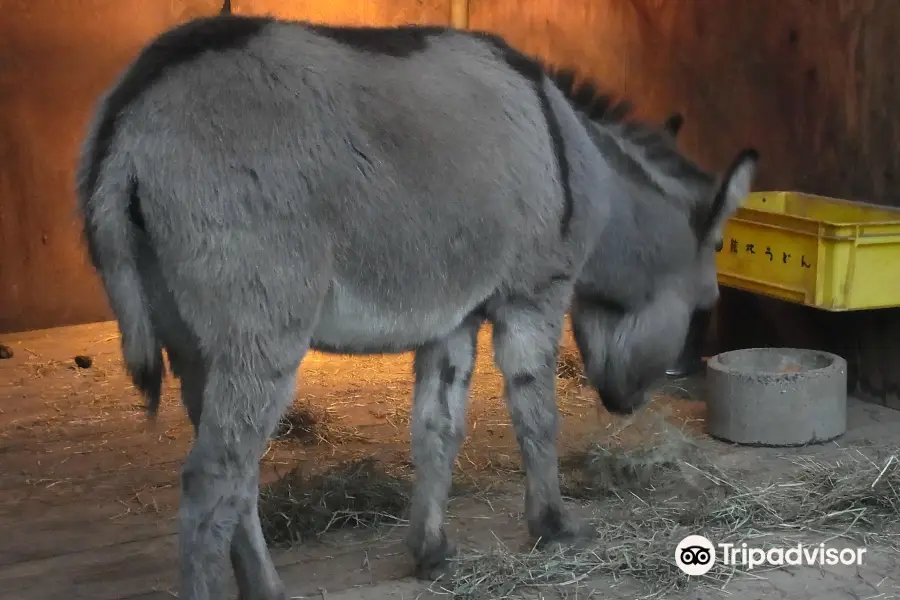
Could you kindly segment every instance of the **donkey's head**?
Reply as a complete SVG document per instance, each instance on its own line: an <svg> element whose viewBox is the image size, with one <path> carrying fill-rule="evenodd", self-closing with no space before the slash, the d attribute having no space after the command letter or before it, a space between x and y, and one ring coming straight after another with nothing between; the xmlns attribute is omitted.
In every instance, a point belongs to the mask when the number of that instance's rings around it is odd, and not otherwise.
<svg viewBox="0 0 900 600"><path fill-rule="evenodd" d="M739 152L725 171L717 176L702 170L676 150L675 137L682 123L681 115L673 115L659 128L593 118L591 135L610 168L609 189L599 190L611 203L611 217L577 282L571 313L576 343L585 363L586 375L610 413L628 414L646 403L648 389L679 356L694 311L710 310L719 298L715 256L722 247L723 226L751 190L758 158L756 150L748 149Z"/></svg>

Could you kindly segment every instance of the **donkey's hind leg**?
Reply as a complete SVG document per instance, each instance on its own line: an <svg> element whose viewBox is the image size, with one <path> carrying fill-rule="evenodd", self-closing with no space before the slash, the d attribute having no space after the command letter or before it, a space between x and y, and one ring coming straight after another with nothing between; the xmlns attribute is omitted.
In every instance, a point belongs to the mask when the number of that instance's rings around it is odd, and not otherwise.
<svg viewBox="0 0 900 600"><path fill-rule="evenodd" d="M415 383L411 422L412 459L416 470L416 475L407 543L415 561L415 575L423 579L435 579L445 573L448 558L456 551L447 539L443 526L444 514L450 490L453 465L465 435L466 405L477 346L477 335L483 319L473 316L466 319L460 327L444 339L419 348L416 352L414 361Z"/></svg>
<svg viewBox="0 0 900 600"><path fill-rule="evenodd" d="M280 349L286 355L297 356L297 360L281 360L277 366L257 355L251 348L270 345L271 340L248 340L243 343L225 344L234 354L224 352L207 362L202 384L202 411L193 410L200 415L196 439L183 468L179 535L180 540L182 597L191 600L215 600L225 597L227 577L227 554L232 558L242 600L280 600L286 596L265 545L257 513L259 462L280 416L293 397L297 368L305 348L285 347Z"/></svg>
<svg viewBox="0 0 900 600"><path fill-rule="evenodd" d="M544 545L549 541L573 541L580 528L564 509L559 483L557 446L558 414L556 399L556 367L565 308L569 299L564 290L553 289L538 297L519 302L515 299L492 313L495 361L504 378L506 396L526 475L525 513L530 534Z"/></svg>
<svg viewBox="0 0 900 600"><path fill-rule="evenodd" d="M262 534L257 505L259 479L258 474L248 484L248 494L252 499L251 505L239 514L239 519L231 542L230 555L239 594L239 600L282 600L287 597L284 587L270 559L265 540ZM206 374L201 361L197 359L191 359L169 352L173 373L180 379L182 400L196 433L198 432L203 406L203 391L205 386Z"/></svg>

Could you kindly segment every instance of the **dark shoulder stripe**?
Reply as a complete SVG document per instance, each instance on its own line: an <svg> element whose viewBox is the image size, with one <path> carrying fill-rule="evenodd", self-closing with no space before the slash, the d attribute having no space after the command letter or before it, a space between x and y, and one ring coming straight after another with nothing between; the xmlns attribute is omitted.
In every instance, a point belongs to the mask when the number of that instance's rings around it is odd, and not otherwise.
<svg viewBox="0 0 900 600"><path fill-rule="evenodd" d="M633 148L626 150L612 146L605 149L607 157L629 164L633 178L645 185L654 187L664 195L672 196L672 189L664 189L662 181L667 179L708 184L710 176L677 149L675 137L683 122L680 114L671 115L662 126L651 125L633 117L632 104L627 100L617 100L611 95L600 90L596 83L585 79L580 82L573 71L548 69L548 76L568 99L574 108L596 123L617 125L614 135L630 142Z"/></svg>
<svg viewBox="0 0 900 600"><path fill-rule="evenodd" d="M107 99L104 113L97 129L86 182L86 194L93 195L99 178L101 166L108 154L120 115L138 97L157 82L168 68L188 62L208 51L220 51L242 48L267 25L274 20L269 17L249 17L230 15L220 15L194 20L173 28L162 34L145 47Z"/></svg>
<svg viewBox="0 0 900 600"><path fill-rule="evenodd" d="M557 162L557 167L563 191L564 201L563 213L560 225L562 235L567 236L570 231L574 205L570 177L570 168L559 121L551 108L548 96L544 87L545 69L541 62L514 49L500 36L484 32L473 32L473 34L496 48L501 56L510 67L526 79L532 82L548 127L549 134Z"/></svg>

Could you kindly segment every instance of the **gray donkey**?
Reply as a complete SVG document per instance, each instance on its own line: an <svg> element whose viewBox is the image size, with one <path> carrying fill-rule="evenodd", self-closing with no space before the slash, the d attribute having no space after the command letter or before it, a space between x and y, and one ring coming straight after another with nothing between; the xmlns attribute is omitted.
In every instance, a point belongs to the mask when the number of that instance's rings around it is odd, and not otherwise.
<svg viewBox="0 0 900 600"><path fill-rule="evenodd" d="M349 354L414 352L415 385L411 421L412 458L416 469L408 542L420 578L444 574L454 550L442 527L453 463L464 437L465 410L479 327L492 323L495 362L504 376L509 409L527 474L524 509L530 534L544 542L573 540L581 528L565 511L558 480L555 368L564 315L570 307L586 371L608 411L627 414L642 405L647 386L677 357L693 310L711 307L718 297L714 257L723 224L750 189L757 159L755 150L742 151L722 178L707 174L681 156L664 130L616 121L615 105L599 111L587 88L555 82L541 64L513 50L500 37L436 27L348 28L227 15L195 20L164 33L146 47L102 100L85 143L77 180L87 246L118 321L126 367L153 416L159 405L165 349L197 436L183 466L179 527L183 600L218 600L226 595L229 554L242 600L286 598L266 546L257 512L260 458L282 412L292 400L299 365L309 349Z"/></svg>

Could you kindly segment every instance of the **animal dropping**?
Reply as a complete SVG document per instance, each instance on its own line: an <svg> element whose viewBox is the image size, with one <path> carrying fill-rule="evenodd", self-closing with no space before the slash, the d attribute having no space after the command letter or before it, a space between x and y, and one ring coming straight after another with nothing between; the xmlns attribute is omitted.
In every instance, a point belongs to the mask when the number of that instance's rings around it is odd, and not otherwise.
<svg viewBox="0 0 900 600"><path fill-rule="evenodd" d="M565 313L570 313L586 377L608 411L625 415L644 406L648 388L678 356L693 311L711 309L718 296L715 257L723 226L752 187L758 154L749 148L738 153L725 173L706 173L676 150L679 114L660 125L631 122L628 104L615 102L569 72L553 70L511 48L499 36L440 27L354 28L225 14L186 22L151 41L100 101L81 152L77 189L87 248L117 319L126 369L154 416L160 403L165 350L196 436L183 467L179 527L181 600L224 599L232 566L241 599L282 600L288 597L268 552L257 515L259 460L295 390L298 367L309 349L348 354L415 352L410 450L416 473L407 542L417 576L430 579L449 572L454 549L443 524L455 457L465 436L465 414L478 332L485 320L493 325L494 359L505 380L508 404L526 472L525 517L530 534L545 543L575 539L584 530L563 505L558 473L555 371Z"/></svg>

